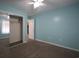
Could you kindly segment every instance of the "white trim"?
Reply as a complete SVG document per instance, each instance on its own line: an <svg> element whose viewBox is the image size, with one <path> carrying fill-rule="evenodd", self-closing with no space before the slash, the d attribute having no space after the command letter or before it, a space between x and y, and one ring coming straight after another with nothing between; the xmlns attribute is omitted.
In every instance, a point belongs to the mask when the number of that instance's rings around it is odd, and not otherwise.
<svg viewBox="0 0 79 59"><path fill-rule="evenodd" d="M71 50L73 50L79 52L79 50L74 48L69 47L58 44L45 41L44 40L36 39L38 41L46 43L53 45L64 48Z"/></svg>

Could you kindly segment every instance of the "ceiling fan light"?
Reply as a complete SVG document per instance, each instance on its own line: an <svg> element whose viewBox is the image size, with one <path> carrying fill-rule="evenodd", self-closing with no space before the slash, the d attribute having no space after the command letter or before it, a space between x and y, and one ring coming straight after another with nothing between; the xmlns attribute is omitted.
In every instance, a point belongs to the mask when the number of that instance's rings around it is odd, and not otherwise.
<svg viewBox="0 0 79 59"><path fill-rule="evenodd" d="M46 5L42 2L45 0L32 0L34 1L27 4L33 4L34 8L34 9L40 6Z"/></svg>
<svg viewBox="0 0 79 59"><path fill-rule="evenodd" d="M34 2L34 8L38 8L40 6L46 5L43 3L36 2L35 4Z"/></svg>
<svg viewBox="0 0 79 59"><path fill-rule="evenodd" d="M35 4L34 2L34 8L36 8L40 6L40 3L36 2Z"/></svg>

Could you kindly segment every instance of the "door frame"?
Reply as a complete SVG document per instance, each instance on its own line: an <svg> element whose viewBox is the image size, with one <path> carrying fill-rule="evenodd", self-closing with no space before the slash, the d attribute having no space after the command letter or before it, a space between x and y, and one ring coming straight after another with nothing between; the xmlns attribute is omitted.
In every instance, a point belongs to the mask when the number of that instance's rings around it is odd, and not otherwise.
<svg viewBox="0 0 79 59"><path fill-rule="evenodd" d="M21 30L20 34L21 32L20 36L21 34L20 39L21 37L20 41L12 43L9 43L9 46L11 46L19 44L23 42L22 38L23 40L23 17L14 15L9 15L11 20L11 18L18 18L19 21L21 25L20 30L21 28Z"/></svg>

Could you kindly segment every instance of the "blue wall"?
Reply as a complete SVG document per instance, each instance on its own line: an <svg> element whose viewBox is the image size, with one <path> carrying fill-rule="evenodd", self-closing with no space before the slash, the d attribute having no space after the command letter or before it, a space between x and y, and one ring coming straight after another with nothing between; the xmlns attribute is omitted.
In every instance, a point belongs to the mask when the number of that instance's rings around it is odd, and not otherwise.
<svg viewBox="0 0 79 59"><path fill-rule="evenodd" d="M23 17L23 41L26 42L26 35L27 31L25 30L27 30L26 26L27 18L27 13L22 10L19 9L15 6L17 5L13 5L9 4L11 5L8 4L0 3L0 12L3 11L1 12L6 12L10 14L21 16ZM2 37L4 37L4 35L0 35L0 39Z"/></svg>
<svg viewBox="0 0 79 59"><path fill-rule="evenodd" d="M61 8L59 9L54 10L42 13L39 14L35 16L36 28L36 39L41 39L39 40L47 41L53 43L59 44L64 46L72 48L79 49L79 4L77 4L70 6Z"/></svg>

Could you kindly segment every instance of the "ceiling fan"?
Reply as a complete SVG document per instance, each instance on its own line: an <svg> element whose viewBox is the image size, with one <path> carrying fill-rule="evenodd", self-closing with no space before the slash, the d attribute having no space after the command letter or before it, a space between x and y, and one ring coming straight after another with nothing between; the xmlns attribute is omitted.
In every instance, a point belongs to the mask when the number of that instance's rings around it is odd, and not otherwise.
<svg viewBox="0 0 79 59"><path fill-rule="evenodd" d="M33 1L27 4L29 4L33 5L34 9L44 5L46 5L42 2L45 0L31 0Z"/></svg>

